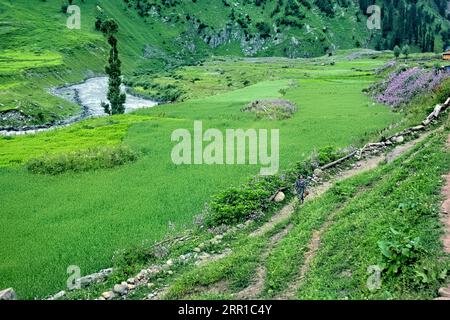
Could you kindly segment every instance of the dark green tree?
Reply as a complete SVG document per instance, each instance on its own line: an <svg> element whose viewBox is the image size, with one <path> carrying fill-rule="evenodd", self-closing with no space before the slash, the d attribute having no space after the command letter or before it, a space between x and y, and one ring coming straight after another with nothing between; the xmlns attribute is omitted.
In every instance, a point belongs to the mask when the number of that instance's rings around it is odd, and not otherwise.
<svg viewBox="0 0 450 320"><path fill-rule="evenodd" d="M107 19L102 23L101 30L108 40L109 45L111 46L108 64L105 68L105 70L109 77L108 85L109 85L107 96L110 103L108 108L105 107L105 112L111 114L123 114L125 110L124 104L126 100L126 95L121 92L122 77L121 76L121 63L118 52L116 35L118 31L118 24L112 19Z"/></svg>
<svg viewBox="0 0 450 320"><path fill-rule="evenodd" d="M407 60L408 56L409 58L410 51L410 47L407 45L405 45L402 50L402 52Z"/></svg>
<svg viewBox="0 0 450 320"><path fill-rule="evenodd" d="M398 45L394 47L394 54L395 58L399 58L399 57L401 53L401 49Z"/></svg>

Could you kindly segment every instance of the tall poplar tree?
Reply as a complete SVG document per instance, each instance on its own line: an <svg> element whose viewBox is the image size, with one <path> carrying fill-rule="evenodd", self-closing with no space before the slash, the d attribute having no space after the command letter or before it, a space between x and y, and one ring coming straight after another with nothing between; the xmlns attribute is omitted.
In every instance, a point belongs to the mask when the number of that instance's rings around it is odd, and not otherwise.
<svg viewBox="0 0 450 320"><path fill-rule="evenodd" d="M109 77L108 84L109 88L108 89L107 97L111 105L105 105L105 112L109 114L123 114L125 110L124 104L126 100L126 95L121 92L122 77L121 76L121 63L118 52L116 35L118 31L118 24L112 19L108 19L103 22L101 27L102 31L107 38L110 46L111 46L108 64L105 68L105 70Z"/></svg>

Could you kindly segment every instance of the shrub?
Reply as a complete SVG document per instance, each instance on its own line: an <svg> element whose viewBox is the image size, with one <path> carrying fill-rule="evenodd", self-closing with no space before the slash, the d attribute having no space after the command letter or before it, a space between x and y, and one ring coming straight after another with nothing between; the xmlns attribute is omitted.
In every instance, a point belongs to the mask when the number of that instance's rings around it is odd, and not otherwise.
<svg viewBox="0 0 450 320"><path fill-rule="evenodd" d="M395 276L399 274L405 274L411 271L421 256L425 251L420 243L420 238L411 239L402 235L393 229L391 229L391 233L394 235L394 239L389 241L380 241L377 243L382 254L382 268L384 273L388 276Z"/></svg>
<svg viewBox="0 0 450 320"><path fill-rule="evenodd" d="M407 45L406 45L402 48L402 52L405 56L405 58L408 58L410 53L410 47Z"/></svg>
<svg viewBox="0 0 450 320"><path fill-rule="evenodd" d="M305 177L311 176L313 173L316 167L312 162L314 161L308 160L299 162L295 165L295 169L296 175L301 175Z"/></svg>
<svg viewBox="0 0 450 320"><path fill-rule="evenodd" d="M445 71L437 73L435 70L427 70L416 67L405 70L401 69L391 74L388 78L373 89L376 102L384 103L394 107L398 107L408 103L415 97L421 94L428 93L435 89L447 79L450 77L450 73Z"/></svg>
<svg viewBox="0 0 450 320"><path fill-rule="evenodd" d="M257 119L278 120L282 120L291 118L297 110L297 106L289 101L280 99L262 99L252 102L240 110L243 112L251 112L255 114Z"/></svg>
<svg viewBox="0 0 450 320"><path fill-rule="evenodd" d="M209 228L213 228L224 225L234 225L250 219L256 219L268 213L275 208L275 203L268 200L280 189L288 196L292 196L291 188L299 175L306 177L311 176L314 170L319 165L314 154L306 160L297 163L278 176L256 177L247 183L237 187L230 188L219 194L213 197L202 214L196 217L196 225L203 225ZM333 147L327 147L320 150L318 157L325 164L340 158L340 153ZM336 195L345 197L353 191L342 188L335 188Z"/></svg>
<svg viewBox="0 0 450 320"><path fill-rule="evenodd" d="M223 225L231 225L239 223L251 218L263 215L270 205L269 199L284 183L281 178L273 176L269 177L257 178L242 186L230 188L214 197L209 204L209 211L205 217L205 223L207 227L211 227Z"/></svg>
<svg viewBox="0 0 450 320"><path fill-rule="evenodd" d="M401 48L399 46L395 46L394 50L394 54L395 58L399 58L401 53Z"/></svg>
<svg viewBox="0 0 450 320"><path fill-rule="evenodd" d="M335 147L331 146L327 146L322 148L318 151L318 159L320 166L322 166L337 160L339 159L340 155L338 151Z"/></svg>
<svg viewBox="0 0 450 320"><path fill-rule="evenodd" d="M435 89L436 95L436 103L444 103L450 96L450 78L444 81Z"/></svg>
<svg viewBox="0 0 450 320"><path fill-rule="evenodd" d="M86 150L80 151L57 155L48 155L38 158L31 159L26 166L28 171L35 174L43 174L56 175L68 172L82 172L100 169L112 168L132 162L136 161L138 157L137 153L136 153L126 146L120 146L116 147L111 147L93 148Z"/></svg>

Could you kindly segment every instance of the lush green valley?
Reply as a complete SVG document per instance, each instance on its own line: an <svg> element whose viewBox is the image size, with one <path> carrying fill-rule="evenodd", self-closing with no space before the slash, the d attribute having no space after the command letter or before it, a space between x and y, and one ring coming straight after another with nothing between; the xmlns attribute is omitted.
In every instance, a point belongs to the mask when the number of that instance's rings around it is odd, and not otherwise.
<svg viewBox="0 0 450 320"><path fill-rule="evenodd" d="M444 175L449 172L447 99L450 95L449 63L440 54L449 43L450 25L445 1L295 0L113 0L38 0L0 0L0 289L12 287L20 299L44 299L63 289L65 299L434 299L439 288L448 282L449 261L440 239L445 229L439 218ZM201 122L202 147L213 141L202 133L228 134L228 130L242 130L244 150L264 132L279 133L279 143L270 145L266 151L277 155L275 175L260 175L262 164L251 162L256 151L261 159L262 145L242 152L244 162L231 164L222 159L208 162L202 150L197 163L196 125ZM158 106L128 110L123 114L94 114L82 100L85 89L71 86L104 77L115 66L117 92L122 83L128 98L159 102ZM112 277L68 290L68 266L76 266L84 277L113 266ZM191 164L174 161L175 132L194 132L186 150ZM311 194L303 206L297 203L294 185L299 176L311 178ZM368 7L375 4L381 6L381 29L367 29ZM383 285L375 290L366 288L368 267L379 266ZM80 8L81 29L67 28L69 4ZM213 156L229 155L224 140ZM361 152L372 142L384 146L370 153ZM411 256L393 256L405 246ZM105 81L109 102L112 78ZM239 146L232 153L232 159L242 151Z"/></svg>
<svg viewBox="0 0 450 320"><path fill-rule="evenodd" d="M143 93L159 101L175 101L185 96L176 85L149 81L157 73L164 77L170 77L170 72L180 65L200 63L210 55L223 56L273 56L294 58L332 55L338 50L354 48L393 49L395 45L409 44L413 51L430 51L441 52L449 43L449 24L442 9L442 1L436 1L431 5L426 1L419 1L414 7L409 20L420 21L426 31L424 35L415 30L404 39L402 33L393 33L391 29L400 30L408 27L393 25L392 19L403 21L401 14L406 5L387 11L390 15L383 15L382 26L389 26L390 29L372 30L367 29L367 6L376 1L361 1L357 4L347 1L328 0L324 1L245 1L241 4L226 0L170 1L163 0L145 1L124 0L106 1L71 1L81 9L81 30L65 28L68 17L64 10L69 4L60 0L37 1L34 7L27 0L9 1L5 0L0 3L0 32L2 39L0 46L0 58L2 62L0 84L2 91L0 98L0 111L4 113L16 109L20 114L12 120L8 117L0 118L0 128L39 125L58 122L80 113L79 107L48 94L49 88L78 81L104 73L107 48L106 40L96 28L96 23L112 17L120 23L118 39L127 84L140 90L144 77L146 89ZM393 6L391 1L378 1L384 11ZM233 83L228 87L233 90L237 85Z"/></svg>

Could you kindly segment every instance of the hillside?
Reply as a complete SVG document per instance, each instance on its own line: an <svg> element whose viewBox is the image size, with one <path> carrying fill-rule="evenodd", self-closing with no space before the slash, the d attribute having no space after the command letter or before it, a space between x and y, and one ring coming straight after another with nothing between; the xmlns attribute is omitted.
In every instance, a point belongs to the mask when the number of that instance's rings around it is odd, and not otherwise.
<svg viewBox="0 0 450 320"><path fill-rule="evenodd" d="M1 69L0 127L15 127L55 123L79 113L80 107L48 94L49 88L67 83L73 83L98 74L103 74L108 50L106 41L100 32L95 30L95 22L112 16L119 24L119 47L125 74L131 85L142 77L152 78L157 73L169 70L181 65L194 64L211 55L228 56L279 56L292 58L317 56L355 47L383 49L391 49L397 44L410 44L415 51L440 51L448 42L449 23L444 17L443 1L408 1L408 6L401 6L395 1L379 1L387 13L383 15L383 31L368 30L366 25L367 17L363 14L370 1L320 1L304 0L268 1L264 0L239 2L228 0L169 1L165 0L144 1L126 0L104 1L70 1L81 8L81 30L70 30L65 27L68 15L63 12L68 6L59 0L36 1L36 6L30 7L30 2L25 0L11 1L2 0L0 4L0 32L2 39L0 46ZM155 87L160 92L169 91L156 98L166 101L176 100L180 95L172 87ZM397 25L398 21L412 24L414 29L405 24Z"/></svg>
<svg viewBox="0 0 450 320"><path fill-rule="evenodd" d="M382 145L367 149L366 155L324 170L311 187L306 202L302 206L286 188L287 198L268 205L263 215L251 218L239 224L224 225L206 230L200 228L184 230L155 244L145 244L124 253L114 266L114 277L100 275L101 283L94 283L79 291L60 294L57 299L142 300L251 300L257 299L342 300L428 300L436 298L440 287L447 278L449 265L441 240L442 230L438 221L441 196L437 190L444 190L442 176L450 171L448 114L443 114L443 123L432 126L428 132L411 132L406 142ZM449 300L440 291L443 300ZM450 234L447 226L446 237Z"/></svg>
<svg viewBox="0 0 450 320"><path fill-rule="evenodd" d="M0 0L0 298L11 287L19 299L98 299L102 300L215 299L434 299L450 279L449 246L450 228L441 221L441 203L449 198L444 178L450 170L449 152L450 66L440 53L449 44L450 26L445 0L35 0ZM381 30L368 30L366 10L372 3L382 6ZM69 4L80 6L81 29L71 29L66 26ZM127 104L117 102L126 96Z"/></svg>

